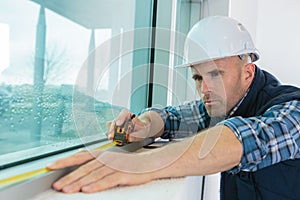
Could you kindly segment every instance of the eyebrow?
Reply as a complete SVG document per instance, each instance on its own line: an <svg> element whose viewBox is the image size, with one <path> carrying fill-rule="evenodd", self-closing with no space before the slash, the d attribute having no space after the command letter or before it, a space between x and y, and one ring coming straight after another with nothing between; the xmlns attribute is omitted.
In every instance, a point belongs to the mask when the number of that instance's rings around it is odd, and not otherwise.
<svg viewBox="0 0 300 200"><path fill-rule="evenodd" d="M223 74L224 72L224 71L219 69L215 69L206 73L210 75L211 75L215 73L219 73Z"/></svg>
<svg viewBox="0 0 300 200"><path fill-rule="evenodd" d="M213 69L215 70L212 70L206 73L206 74L210 75L216 73L224 73L224 70L217 69ZM193 74L192 77L193 79L199 77L199 76L202 77L202 75L198 74Z"/></svg>

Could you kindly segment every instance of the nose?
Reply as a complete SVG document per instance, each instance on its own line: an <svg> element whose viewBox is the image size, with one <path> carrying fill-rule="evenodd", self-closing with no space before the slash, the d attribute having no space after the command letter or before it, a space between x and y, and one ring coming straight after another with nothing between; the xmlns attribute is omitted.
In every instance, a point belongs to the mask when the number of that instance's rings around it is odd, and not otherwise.
<svg viewBox="0 0 300 200"><path fill-rule="evenodd" d="M211 93L211 89L207 83L207 81L203 80L201 86L201 93L203 94L207 94Z"/></svg>

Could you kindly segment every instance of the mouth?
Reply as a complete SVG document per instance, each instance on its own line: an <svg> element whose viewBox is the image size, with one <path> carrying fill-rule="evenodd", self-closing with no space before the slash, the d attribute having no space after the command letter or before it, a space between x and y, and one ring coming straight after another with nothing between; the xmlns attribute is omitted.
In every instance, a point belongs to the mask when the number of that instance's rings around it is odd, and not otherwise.
<svg viewBox="0 0 300 200"><path fill-rule="evenodd" d="M212 99L208 99L203 101L204 105L208 106L212 106L220 103L218 102L220 101Z"/></svg>

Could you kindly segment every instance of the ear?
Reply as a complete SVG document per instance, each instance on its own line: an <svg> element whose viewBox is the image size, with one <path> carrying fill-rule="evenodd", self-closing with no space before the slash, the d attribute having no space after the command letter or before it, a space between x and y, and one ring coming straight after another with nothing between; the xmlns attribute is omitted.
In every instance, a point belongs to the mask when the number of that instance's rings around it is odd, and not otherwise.
<svg viewBox="0 0 300 200"><path fill-rule="evenodd" d="M244 76L244 80L247 82L251 83L254 78L255 72L255 68L256 68L254 64L252 63L246 63L243 69L245 70L243 72Z"/></svg>

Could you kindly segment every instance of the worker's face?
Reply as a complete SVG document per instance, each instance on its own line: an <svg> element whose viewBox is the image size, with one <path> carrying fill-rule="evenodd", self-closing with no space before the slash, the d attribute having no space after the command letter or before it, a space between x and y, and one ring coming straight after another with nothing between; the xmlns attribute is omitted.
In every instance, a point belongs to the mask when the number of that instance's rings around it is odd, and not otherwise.
<svg viewBox="0 0 300 200"><path fill-rule="evenodd" d="M234 56L213 61L199 64L192 66L192 70L193 78L195 81L197 90L200 95L203 102L210 116L221 116L228 115L229 113L245 94L253 79L254 75L255 68L253 64L247 62L242 60L236 56Z"/></svg>

